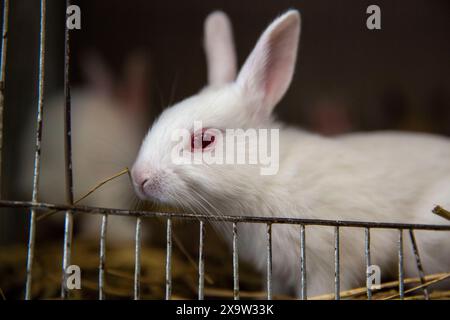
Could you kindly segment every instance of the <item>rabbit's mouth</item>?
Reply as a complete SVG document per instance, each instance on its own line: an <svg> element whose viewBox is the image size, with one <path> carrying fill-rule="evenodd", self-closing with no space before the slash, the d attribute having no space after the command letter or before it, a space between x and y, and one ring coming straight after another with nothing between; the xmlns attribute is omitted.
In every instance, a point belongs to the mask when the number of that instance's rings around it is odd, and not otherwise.
<svg viewBox="0 0 450 320"><path fill-rule="evenodd" d="M164 191L164 187L159 179L147 179L140 184L134 183L134 188L136 193L140 199L145 200L150 200L155 202L164 203L168 201L166 194Z"/></svg>

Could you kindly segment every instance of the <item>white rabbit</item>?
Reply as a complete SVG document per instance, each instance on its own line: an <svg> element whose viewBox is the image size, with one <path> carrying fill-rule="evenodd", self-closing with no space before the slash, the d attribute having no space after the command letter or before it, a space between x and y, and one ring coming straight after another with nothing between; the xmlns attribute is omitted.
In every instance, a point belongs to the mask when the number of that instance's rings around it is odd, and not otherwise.
<svg viewBox="0 0 450 320"><path fill-rule="evenodd" d="M124 78L117 84L108 69L96 55L87 55L83 66L88 81L85 87L73 89L71 94L72 108L72 153L75 201L100 182L131 165L145 132L147 111L146 100L146 75L147 63L141 54L137 53L129 57L124 67ZM64 138L64 95L58 94L46 100L44 108L39 201L54 203L65 203ZM81 204L104 207L132 209L134 195L128 174L107 183L84 200ZM24 193L28 194L27 199L31 199L31 189L33 176L35 123L34 111L29 120L27 130L24 134L20 176L20 186ZM108 222L108 241L117 244L124 241L132 241L134 236L134 219L115 216L110 216ZM99 237L101 216L97 215L76 215L75 221L80 223L80 235L88 238Z"/></svg>
<svg viewBox="0 0 450 320"><path fill-rule="evenodd" d="M235 75L236 63L230 24L223 13L215 12L206 19L205 27L209 85L199 93L178 103L164 111L148 132L132 169L132 176L137 194L144 199L152 198L168 204L183 206L186 210L216 215L245 215L410 223L446 223L443 219L432 214L431 210L436 203L450 207L450 140L441 137L422 134L388 133L353 134L335 138L328 138L287 126L273 120L272 111L287 90L293 76L300 30L300 16L297 10L291 10L274 20L261 36L239 73ZM233 164L181 164L173 162L172 151L178 144L172 133L184 128L192 133L192 140L184 143L183 148L189 152L207 154L221 147L219 139L213 139L192 150L192 141L205 140L203 133L193 132L195 121L202 121L203 128L223 130L231 128L262 128L279 129L279 169L276 175L261 175L258 166ZM307 291L309 296L334 292L334 266L333 227L306 226ZM299 226L274 224L272 229L273 263L273 293L298 293L300 281ZM353 228L341 228L341 290L365 284L364 230ZM449 232L417 232L416 236L426 273L450 270ZM265 225L239 224L239 256L250 261L263 273L266 269L266 248ZM372 263L381 267L382 276L387 277L396 273L398 230L375 230L371 232ZM417 276L414 262L405 232L405 267L407 275ZM246 143L244 153L253 154L251 137ZM229 228L222 228L226 237L230 236Z"/></svg>

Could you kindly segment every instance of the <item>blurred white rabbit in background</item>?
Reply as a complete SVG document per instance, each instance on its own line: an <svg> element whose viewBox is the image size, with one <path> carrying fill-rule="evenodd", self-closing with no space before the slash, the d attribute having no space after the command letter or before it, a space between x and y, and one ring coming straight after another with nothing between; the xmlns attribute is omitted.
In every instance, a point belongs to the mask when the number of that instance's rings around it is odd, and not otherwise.
<svg viewBox="0 0 450 320"><path fill-rule="evenodd" d="M144 135L149 113L149 63L140 51L128 57L124 65L123 74L120 81L115 81L114 76L97 54L89 54L83 62L84 73L87 79L86 86L71 89L72 121L72 148L74 199L78 199L99 183L131 165ZM41 156L41 172L39 188L39 201L54 203L65 203L64 130L64 94L58 94L45 100L43 120L43 130ZM132 209L136 203L128 174L124 175L107 183L84 200L80 204L102 207ZM34 148L36 119L34 112L28 119L27 131L23 134L20 180L21 191L31 200L34 158ZM107 241L116 244L134 239L134 219L130 217L109 216ZM90 239L99 237L101 216L84 214L75 216L75 221L79 223L80 236ZM65 215L58 213L60 217Z"/></svg>

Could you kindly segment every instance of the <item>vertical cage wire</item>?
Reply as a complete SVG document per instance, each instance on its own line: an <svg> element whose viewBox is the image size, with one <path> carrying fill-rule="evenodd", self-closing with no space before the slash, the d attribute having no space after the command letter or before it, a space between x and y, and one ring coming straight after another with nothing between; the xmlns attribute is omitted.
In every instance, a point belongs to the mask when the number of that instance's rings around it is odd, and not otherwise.
<svg viewBox="0 0 450 320"><path fill-rule="evenodd" d="M367 295L367 299L370 300L372 299L372 290L370 282L369 284L370 270L371 263L370 242L370 230L369 228L365 228L365 251L366 271L366 279Z"/></svg>
<svg viewBox="0 0 450 320"><path fill-rule="evenodd" d="M425 273L422 264L420 256L413 229L409 229L409 233L413 251L419 275L420 281L422 285L425 284ZM425 300L429 300L429 295L427 287L423 287L424 298Z"/></svg>
<svg viewBox="0 0 450 320"><path fill-rule="evenodd" d="M65 64L64 71L64 93L65 97L64 112L64 138L65 168L65 181L66 201L68 205L73 205L73 181L72 164L71 115L70 77L69 79L70 63L70 34L66 23L65 25L65 51L64 60ZM70 265L72 244L73 226L73 213L70 211L66 211L63 250L62 282L61 291L61 298L68 298L68 291L65 284L66 278L66 268ZM66 0L66 9L70 6L71 0ZM66 22L68 18L68 13L66 10Z"/></svg>
<svg viewBox="0 0 450 320"><path fill-rule="evenodd" d="M272 224L268 223L266 226L267 247L267 300L271 300L272 298Z"/></svg>
<svg viewBox="0 0 450 320"><path fill-rule="evenodd" d="M171 268L172 254L172 219L168 217L167 221L166 242L166 268L165 272L166 282L166 292L165 296L166 300L170 300L171 299L172 289L172 276L171 272L172 266Z"/></svg>
<svg viewBox="0 0 450 320"><path fill-rule="evenodd" d="M39 188L41 146L42 134L42 119L44 108L44 89L45 67L45 54L46 46L45 48L46 26L46 0L41 0L40 7L40 38L39 47L40 45L39 54L39 87L38 96L37 119L35 150L34 172L33 177L33 183L32 202L38 202ZM35 209L31 209L30 212L29 241L28 240L27 259L25 299L27 300L31 299L31 294L32 274L35 244L36 222L36 213Z"/></svg>
<svg viewBox="0 0 450 320"><path fill-rule="evenodd" d="M233 296L234 300L238 300L240 299L239 286L239 270L238 251L237 224L233 223L232 229L233 227Z"/></svg>
<svg viewBox="0 0 450 320"><path fill-rule="evenodd" d="M6 68L7 47L8 31L9 5L9 0L4 0L3 7L3 14L2 37L2 43L0 69L0 200L3 194L2 183L2 169L3 161L2 163L3 153L3 125L4 103L5 90Z"/></svg>
<svg viewBox="0 0 450 320"><path fill-rule="evenodd" d="M398 249L398 264L399 284L399 293L400 299L404 299L404 267L403 246L403 230L399 228Z"/></svg>
<svg viewBox="0 0 450 320"><path fill-rule="evenodd" d="M135 242L135 263L134 286L134 300L140 300L140 288L141 282L140 284L141 272L141 245L142 219L141 217L137 217L136 221Z"/></svg>
<svg viewBox="0 0 450 320"><path fill-rule="evenodd" d="M198 270L199 274L198 287L198 299L203 301L204 297L204 250L205 230L205 226L204 221L200 221L199 242L199 255Z"/></svg>
<svg viewBox="0 0 450 320"><path fill-rule="evenodd" d="M66 24L65 29L65 57L64 80L64 93L65 97L64 116L65 144L64 143L65 161L66 191L66 200L69 205L73 205L73 182L72 159L72 141L71 118L71 104L70 71L70 31ZM71 5L71 0L66 0L66 9ZM68 19L68 13L66 13L66 19Z"/></svg>
<svg viewBox="0 0 450 320"><path fill-rule="evenodd" d="M334 250L335 256L335 300L340 300L340 244L339 227L335 227L335 234L334 232L335 237L335 241L334 246L335 246Z"/></svg>
<svg viewBox="0 0 450 320"><path fill-rule="evenodd" d="M306 268L306 252L305 229L305 225L301 224L303 225L300 225L300 266L301 280L300 295L300 299L303 300L307 300L307 289Z"/></svg>
<svg viewBox="0 0 450 320"><path fill-rule="evenodd" d="M73 214L68 211L65 216L64 236L63 257L62 272L61 295L62 299L68 298L69 292L66 283L66 269L70 266L71 262L71 255L73 232L73 227L72 229L73 221Z"/></svg>
<svg viewBox="0 0 450 320"><path fill-rule="evenodd" d="M99 300L104 300L105 298L104 290L105 278L105 270L106 248L106 237L107 231L108 215L104 214L102 217L101 231L100 238L100 246L99 269Z"/></svg>

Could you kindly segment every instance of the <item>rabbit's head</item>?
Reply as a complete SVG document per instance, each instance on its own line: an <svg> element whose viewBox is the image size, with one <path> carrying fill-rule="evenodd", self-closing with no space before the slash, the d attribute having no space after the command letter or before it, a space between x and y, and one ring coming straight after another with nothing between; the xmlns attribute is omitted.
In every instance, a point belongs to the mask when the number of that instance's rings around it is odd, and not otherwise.
<svg viewBox="0 0 450 320"><path fill-rule="evenodd" d="M82 102L82 108L75 104L74 109L81 108L94 112L97 109L116 117L123 121L135 122L143 124L148 115L148 90L150 79L149 62L142 51L135 51L125 59L120 77L116 76L102 58L95 52L91 52L83 55L83 59L81 64L83 76L86 83L81 90L86 97Z"/></svg>
<svg viewBox="0 0 450 320"><path fill-rule="evenodd" d="M184 100L165 110L153 125L144 140L132 170L132 176L136 191L140 197L181 205L189 204L197 208L202 204L189 202L201 199L211 201L230 198L247 191L250 185L258 185L261 181L253 176L259 176L253 164L239 165L210 161L195 161L195 157L216 157L221 149L223 159L228 156L227 149L223 148L229 129L242 129L234 132L244 138L240 143L244 145L244 149L237 147L237 153L248 155L254 152L248 142L255 137L244 133L248 128L268 128L272 126L272 110L288 89L294 71L300 28L300 14L295 10L290 10L271 23L261 36L238 74L236 70L236 58L230 22L223 12L215 12L209 15L205 22L205 48L208 66L208 85L197 94Z"/></svg>

